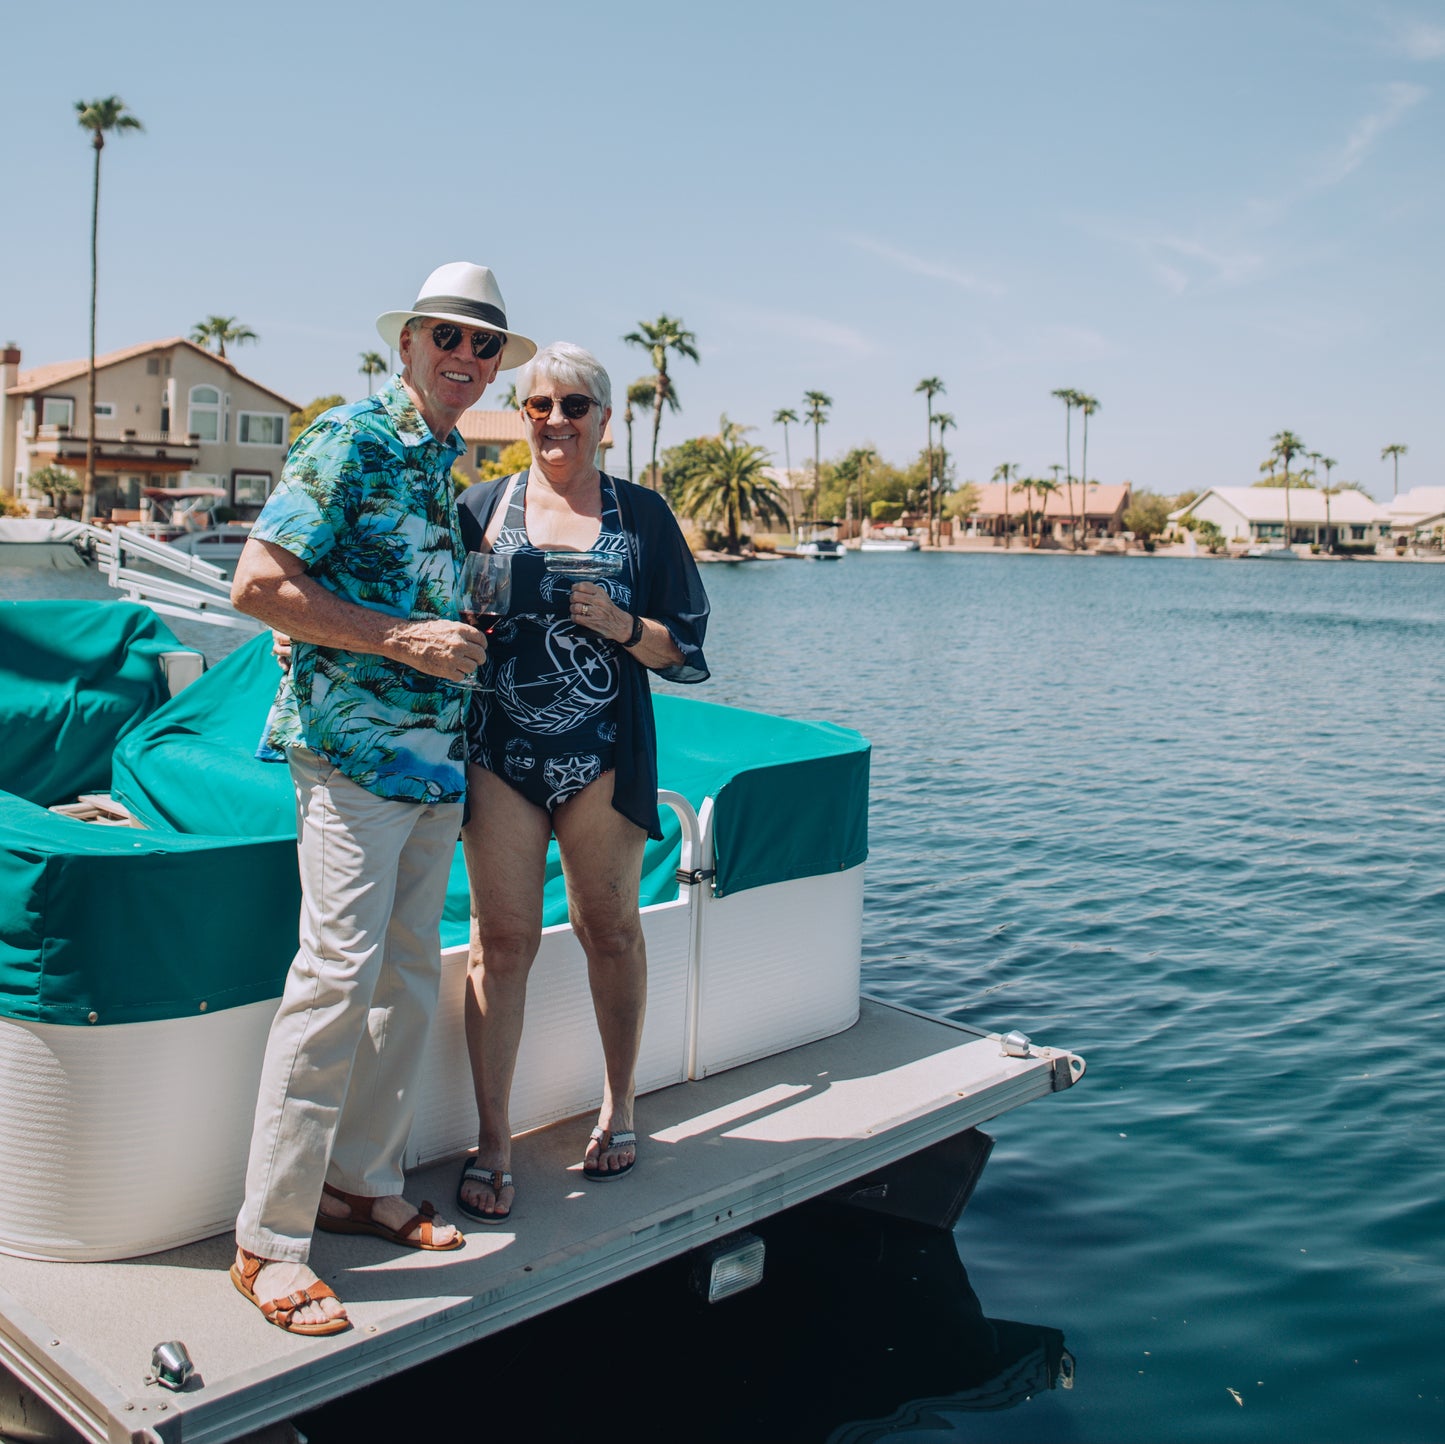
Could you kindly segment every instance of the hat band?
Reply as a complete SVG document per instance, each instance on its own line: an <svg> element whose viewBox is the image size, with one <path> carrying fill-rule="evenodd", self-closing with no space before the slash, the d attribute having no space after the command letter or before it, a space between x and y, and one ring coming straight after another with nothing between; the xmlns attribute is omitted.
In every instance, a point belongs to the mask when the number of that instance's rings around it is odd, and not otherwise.
<svg viewBox="0 0 1445 1444"><path fill-rule="evenodd" d="M419 298L412 310L417 313L439 312L464 315L505 331L507 326L505 313L496 306L462 297L445 295L433 295Z"/></svg>

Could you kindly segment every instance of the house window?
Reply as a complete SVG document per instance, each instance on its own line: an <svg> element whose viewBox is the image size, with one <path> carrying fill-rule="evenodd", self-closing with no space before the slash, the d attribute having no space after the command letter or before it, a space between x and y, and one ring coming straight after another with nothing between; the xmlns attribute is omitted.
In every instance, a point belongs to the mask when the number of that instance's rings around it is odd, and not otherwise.
<svg viewBox="0 0 1445 1444"><path fill-rule="evenodd" d="M285 418L280 414L243 412L239 412L238 440L241 444L277 446L284 444Z"/></svg>
<svg viewBox="0 0 1445 1444"><path fill-rule="evenodd" d="M235 505L259 505L264 503L271 489L272 479L271 473L256 473L236 472L234 476L233 489L233 500Z"/></svg>
<svg viewBox="0 0 1445 1444"><path fill-rule="evenodd" d="M482 444L475 447L475 467L480 468L487 463L499 461L502 449L500 445Z"/></svg>
<svg viewBox="0 0 1445 1444"><path fill-rule="evenodd" d="M188 431L198 436L203 441L215 442L221 439L221 399L219 391L213 387L201 385L192 387L189 394L189 410Z"/></svg>
<svg viewBox="0 0 1445 1444"><path fill-rule="evenodd" d="M103 402L96 401L94 411L97 418L113 418L115 415L115 407L113 403Z"/></svg>
<svg viewBox="0 0 1445 1444"><path fill-rule="evenodd" d="M74 403L70 398L54 397L44 397L42 401L41 424L47 426L69 426L73 425Z"/></svg>

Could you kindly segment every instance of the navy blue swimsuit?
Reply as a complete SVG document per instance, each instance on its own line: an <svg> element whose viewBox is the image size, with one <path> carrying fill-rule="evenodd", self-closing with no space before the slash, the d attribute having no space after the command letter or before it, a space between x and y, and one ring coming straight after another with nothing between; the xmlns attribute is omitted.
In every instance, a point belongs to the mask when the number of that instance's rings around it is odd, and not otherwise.
<svg viewBox="0 0 1445 1444"><path fill-rule="evenodd" d="M490 634L486 674L492 690L475 693L467 728L469 761L499 776L530 801L551 813L614 765L621 664L625 661L618 644L572 623L569 606L573 578L546 571L546 553L531 544L525 526L526 477L524 473L515 484L493 551L512 555L510 610ZM617 606L630 611L633 592L629 554L611 481L603 475L601 531L591 550L617 552L624 562L619 576L599 582Z"/></svg>

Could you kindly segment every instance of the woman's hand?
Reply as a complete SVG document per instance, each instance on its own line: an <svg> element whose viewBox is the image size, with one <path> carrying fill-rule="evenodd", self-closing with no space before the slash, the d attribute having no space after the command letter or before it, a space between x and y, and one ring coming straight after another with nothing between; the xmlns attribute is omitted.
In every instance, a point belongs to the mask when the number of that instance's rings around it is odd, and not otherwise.
<svg viewBox="0 0 1445 1444"><path fill-rule="evenodd" d="M570 595L570 613L572 621L583 628L618 643L625 642L631 635L633 627L632 614L614 604L605 589L593 583L579 582L573 585Z"/></svg>

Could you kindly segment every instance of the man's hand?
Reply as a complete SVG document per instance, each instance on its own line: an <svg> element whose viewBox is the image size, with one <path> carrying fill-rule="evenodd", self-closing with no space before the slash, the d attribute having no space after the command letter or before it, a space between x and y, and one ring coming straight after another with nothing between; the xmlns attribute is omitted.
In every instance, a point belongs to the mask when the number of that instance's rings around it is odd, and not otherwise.
<svg viewBox="0 0 1445 1444"><path fill-rule="evenodd" d="M388 635L382 654L425 673L450 681L457 681L470 677L486 661L487 639L483 632L463 622L438 619L397 623Z"/></svg>

